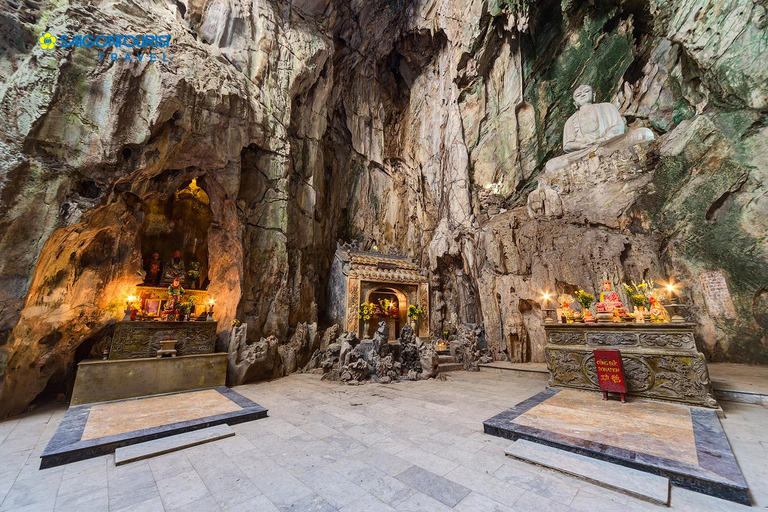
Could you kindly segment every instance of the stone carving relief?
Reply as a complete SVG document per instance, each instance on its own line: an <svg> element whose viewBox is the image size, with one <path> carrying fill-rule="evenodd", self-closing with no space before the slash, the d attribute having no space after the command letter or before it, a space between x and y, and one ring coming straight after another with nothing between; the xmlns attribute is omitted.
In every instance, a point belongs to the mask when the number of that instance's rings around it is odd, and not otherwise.
<svg viewBox="0 0 768 512"><path fill-rule="evenodd" d="M642 346L655 347L666 347L692 349L695 349L695 343L692 335L688 333L672 333L668 334L664 333L640 333L640 343Z"/></svg>
<svg viewBox="0 0 768 512"><path fill-rule="evenodd" d="M699 353L692 365L694 384L702 389L706 390L705 404L710 407L717 407L718 405L716 400L713 395L713 391L705 360L703 354Z"/></svg>
<svg viewBox="0 0 768 512"><path fill-rule="evenodd" d="M358 309L360 302L360 281L357 279L350 279L348 281L347 308L347 315L346 330L349 332L353 332L357 333L358 329Z"/></svg>
<svg viewBox="0 0 768 512"><path fill-rule="evenodd" d="M583 370L582 361L582 355L578 353L547 348L545 351L550 377L549 386L556 386L585 387L590 387L590 383Z"/></svg>
<svg viewBox="0 0 768 512"><path fill-rule="evenodd" d="M556 190L539 181L538 188L530 193L527 200L527 212L530 218L534 219L542 217L547 218L558 218L563 216L563 202Z"/></svg>
<svg viewBox="0 0 768 512"><path fill-rule="evenodd" d="M597 333L591 332L586 335L588 345L600 345L623 346L634 346L638 345L638 341L637 334L633 333L621 333L615 332Z"/></svg>
<svg viewBox="0 0 768 512"><path fill-rule="evenodd" d="M176 351L179 356L212 353L215 349L217 322L200 322L182 327L174 327L171 323L159 322L134 322L117 325L110 349L109 359L153 358L160 348L160 340L169 339L177 339Z"/></svg>
<svg viewBox="0 0 768 512"><path fill-rule="evenodd" d="M548 342L552 344L566 345L570 345L585 344L585 338L583 333L565 332L549 332L548 335Z"/></svg>

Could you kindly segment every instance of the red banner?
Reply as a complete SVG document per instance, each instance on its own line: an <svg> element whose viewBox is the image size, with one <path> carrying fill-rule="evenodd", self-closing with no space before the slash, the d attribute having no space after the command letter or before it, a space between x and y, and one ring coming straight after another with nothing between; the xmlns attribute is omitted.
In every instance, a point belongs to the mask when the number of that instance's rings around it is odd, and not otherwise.
<svg viewBox="0 0 768 512"><path fill-rule="evenodd" d="M626 383L622 363L620 351L616 350L593 350L594 357L600 389L604 392L626 393Z"/></svg>

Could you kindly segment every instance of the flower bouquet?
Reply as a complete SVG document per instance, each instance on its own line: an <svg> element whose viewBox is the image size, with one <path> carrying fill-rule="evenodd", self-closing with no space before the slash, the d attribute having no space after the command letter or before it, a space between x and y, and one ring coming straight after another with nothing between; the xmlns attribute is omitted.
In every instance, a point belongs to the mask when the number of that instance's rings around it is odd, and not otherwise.
<svg viewBox="0 0 768 512"><path fill-rule="evenodd" d="M575 293L577 301L578 301L582 308L584 322L589 323L595 322L595 319L590 310L590 305L594 302L595 298L593 295L588 293L583 290L577 290Z"/></svg>
<svg viewBox="0 0 768 512"><path fill-rule="evenodd" d="M376 306L372 303L368 302L363 302L365 303L361 303L358 309L358 318L368 322L374 314Z"/></svg>

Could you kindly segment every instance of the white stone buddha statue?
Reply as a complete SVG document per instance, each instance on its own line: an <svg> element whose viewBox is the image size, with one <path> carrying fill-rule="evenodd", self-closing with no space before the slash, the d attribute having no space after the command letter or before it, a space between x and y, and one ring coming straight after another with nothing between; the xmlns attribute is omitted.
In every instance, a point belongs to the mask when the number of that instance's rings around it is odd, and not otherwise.
<svg viewBox="0 0 768 512"><path fill-rule="evenodd" d="M546 164L546 170L550 171L563 168L594 153L606 155L620 149L644 142L648 142L654 139L653 133L648 128L637 128L625 133L625 126L623 118L616 107L610 103L602 103L594 104L594 91L590 85L581 85L573 93L574 104L579 109L566 122L563 132L563 149L566 154L552 159Z"/></svg>

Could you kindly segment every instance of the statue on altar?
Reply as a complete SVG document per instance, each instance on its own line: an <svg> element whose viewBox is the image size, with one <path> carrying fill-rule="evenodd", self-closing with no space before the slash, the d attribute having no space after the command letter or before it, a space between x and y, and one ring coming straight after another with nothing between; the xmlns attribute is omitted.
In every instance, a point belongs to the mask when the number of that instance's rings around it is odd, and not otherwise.
<svg viewBox="0 0 768 512"><path fill-rule="evenodd" d="M165 266L162 273L162 283L171 283L178 279L181 283L186 284L187 280L187 274L185 270L185 265L181 257L181 252L176 251L171 261L168 262Z"/></svg>
<svg viewBox="0 0 768 512"><path fill-rule="evenodd" d="M566 154L552 159L546 163L546 170L551 171L560 169L594 154L609 155L618 150L654 140L653 132L647 128L642 127L626 131L624 121L618 109L612 103L602 103L594 104L595 95L591 85L581 85L573 93L574 104L578 110L566 122L563 132L563 149Z"/></svg>
<svg viewBox="0 0 768 512"><path fill-rule="evenodd" d="M159 253L155 252L149 260L147 258L144 269L146 273L144 281L147 285L156 286L159 284L161 276L162 265Z"/></svg>
<svg viewBox="0 0 768 512"><path fill-rule="evenodd" d="M626 315L626 309L623 304L621 298L617 292L612 290L612 283L606 279L602 284L604 290L600 295L600 301L596 306L599 311L605 311L610 313L614 313L614 316L622 316Z"/></svg>
<svg viewBox="0 0 768 512"><path fill-rule="evenodd" d="M164 308L164 315L178 315L181 300L185 293L184 289L179 278L174 278L171 284L168 288L168 298Z"/></svg>

